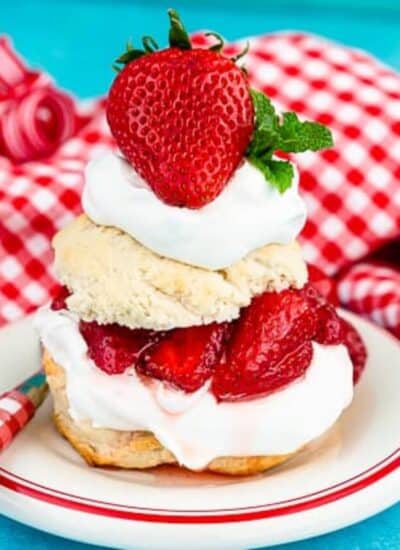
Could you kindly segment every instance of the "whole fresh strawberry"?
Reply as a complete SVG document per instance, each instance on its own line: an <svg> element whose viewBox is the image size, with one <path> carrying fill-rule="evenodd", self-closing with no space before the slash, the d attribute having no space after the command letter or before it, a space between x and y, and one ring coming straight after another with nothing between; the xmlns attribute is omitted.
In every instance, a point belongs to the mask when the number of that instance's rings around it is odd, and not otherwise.
<svg viewBox="0 0 400 550"><path fill-rule="evenodd" d="M176 11L170 9L168 13L170 20L169 47L160 51L153 38L146 36L142 39L143 49L137 49L128 43L127 51L118 58L114 67L119 73L110 90L107 106L107 119L113 135L122 153L158 196L162 200L171 205L192 208L199 208L209 203L219 195L244 158L263 174L267 183L283 193L293 184L294 172L292 164L274 156L275 151L297 153L309 150L315 151L333 146L332 135L322 124L306 121L302 123L294 112L277 113L269 98L260 92L249 88L246 72L234 63L248 51L248 46L232 59L222 55L223 41L217 33L206 33L217 38L217 43L206 49L194 49Z"/></svg>
<svg viewBox="0 0 400 550"><path fill-rule="evenodd" d="M114 82L110 91L107 106L107 118L113 135L126 158L163 201L172 205L198 208L212 201L222 190L241 161L252 136L254 121L254 110L245 72L235 64L235 59L230 59L221 55L222 41L208 49L193 49L177 13L173 10L169 10L171 25L169 36L170 47L156 52L157 45L151 37L143 37L143 51L128 45L127 52L116 61L124 65Z"/></svg>

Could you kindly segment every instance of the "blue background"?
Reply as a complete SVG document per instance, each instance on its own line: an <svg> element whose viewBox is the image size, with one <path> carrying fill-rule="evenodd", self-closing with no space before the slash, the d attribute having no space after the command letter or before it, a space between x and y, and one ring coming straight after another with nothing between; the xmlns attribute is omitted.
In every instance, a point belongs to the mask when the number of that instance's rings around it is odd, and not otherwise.
<svg viewBox="0 0 400 550"><path fill-rule="evenodd" d="M151 0L140 2L125 0L70 1L64 0L18 0L8 1L0 0L0 32L11 36L17 49L34 65L46 69L60 85L81 97L90 97L105 93L113 76L110 66L113 60L123 49L127 38L139 39L142 34L152 34L162 45L165 41L167 29L166 9L170 6L170 2ZM368 50L388 64L400 70L400 2L396 0L340 0L335 2L320 0L265 0L229 1L219 0L192 1L171 0L171 4L179 10L189 30L206 29L217 30L230 39L285 29L305 30L324 35L340 42ZM375 517L349 528L304 542L276 547L280 550L324 550L331 547L337 550L400 550L400 504ZM86 546L48 535L0 517L0 548L40 550L55 548L62 550L79 550Z"/></svg>

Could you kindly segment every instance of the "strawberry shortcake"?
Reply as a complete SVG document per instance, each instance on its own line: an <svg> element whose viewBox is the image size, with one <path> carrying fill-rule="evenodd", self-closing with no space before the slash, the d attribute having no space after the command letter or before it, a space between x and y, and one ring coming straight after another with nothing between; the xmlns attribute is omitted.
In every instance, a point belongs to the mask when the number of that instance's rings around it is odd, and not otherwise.
<svg viewBox="0 0 400 550"><path fill-rule="evenodd" d="M117 61L117 74L109 93L106 118L119 149L93 159L86 168L82 204L84 212L54 237L55 268L62 285L51 305L38 311L35 322L43 345L43 363L53 397L55 425L89 464L145 469L167 463L198 471L206 469L229 474L258 473L282 462L333 426L353 398L353 387L364 367L367 352L356 330L338 315L314 268L309 274L296 240L306 220L305 205L299 193L296 166L282 154L332 147L330 130L317 123L300 121L294 112L278 114L266 95L251 88L239 55L233 58L224 55L222 37L212 32L215 42L207 49L194 49L177 13L170 9L169 47L160 50L153 38L144 37L142 49L129 45Z"/></svg>

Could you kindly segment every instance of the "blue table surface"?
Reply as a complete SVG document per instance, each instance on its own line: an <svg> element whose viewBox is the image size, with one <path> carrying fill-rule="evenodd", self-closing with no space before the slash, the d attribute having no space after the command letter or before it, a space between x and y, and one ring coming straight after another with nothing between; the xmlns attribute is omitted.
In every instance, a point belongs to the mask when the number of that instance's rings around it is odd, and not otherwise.
<svg viewBox="0 0 400 550"><path fill-rule="evenodd" d="M71 0L8 0L1 1L0 33L10 34L18 50L34 65L46 69L60 85L81 97L90 97L105 93L113 76L110 66L112 61L123 48L127 38L139 39L143 34L151 34L162 44L166 37L167 24L165 12L171 2L148 0L144 3L128 0ZM391 66L400 69L400 3L396 0L339 0L335 2L320 0L282 0L275 2L259 0L242 1L206 0L193 3L189 0L175 0L174 7L179 10L189 30L206 29L217 30L230 39L285 29L298 29L324 35L334 40L369 51ZM352 527L307 541L280 546L278 550L324 550L328 548L339 550L400 550L400 503L388 510ZM0 517L0 548L40 550L54 548L61 550L83 550L87 546L49 535L19 524L4 517Z"/></svg>

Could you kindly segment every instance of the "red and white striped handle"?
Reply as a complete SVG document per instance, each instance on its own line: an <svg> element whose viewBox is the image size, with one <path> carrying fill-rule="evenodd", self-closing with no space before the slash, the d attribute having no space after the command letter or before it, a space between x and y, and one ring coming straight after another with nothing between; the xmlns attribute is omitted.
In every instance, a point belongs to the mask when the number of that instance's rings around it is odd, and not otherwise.
<svg viewBox="0 0 400 550"><path fill-rule="evenodd" d="M39 371L26 380L16 388L1 395L0 396L0 452L6 448L11 443L15 437L26 425L31 419L44 400L48 392L48 388L45 375L43 371Z"/></svg>
<svg viewBox="0 0 400 550"><path fill-rule="evenodd" d="M11 442L20 430L28 423L35 413L35 407L32 401L24 394L16 390L7 393L0 397L0 451L4 450Z"/></svg>

